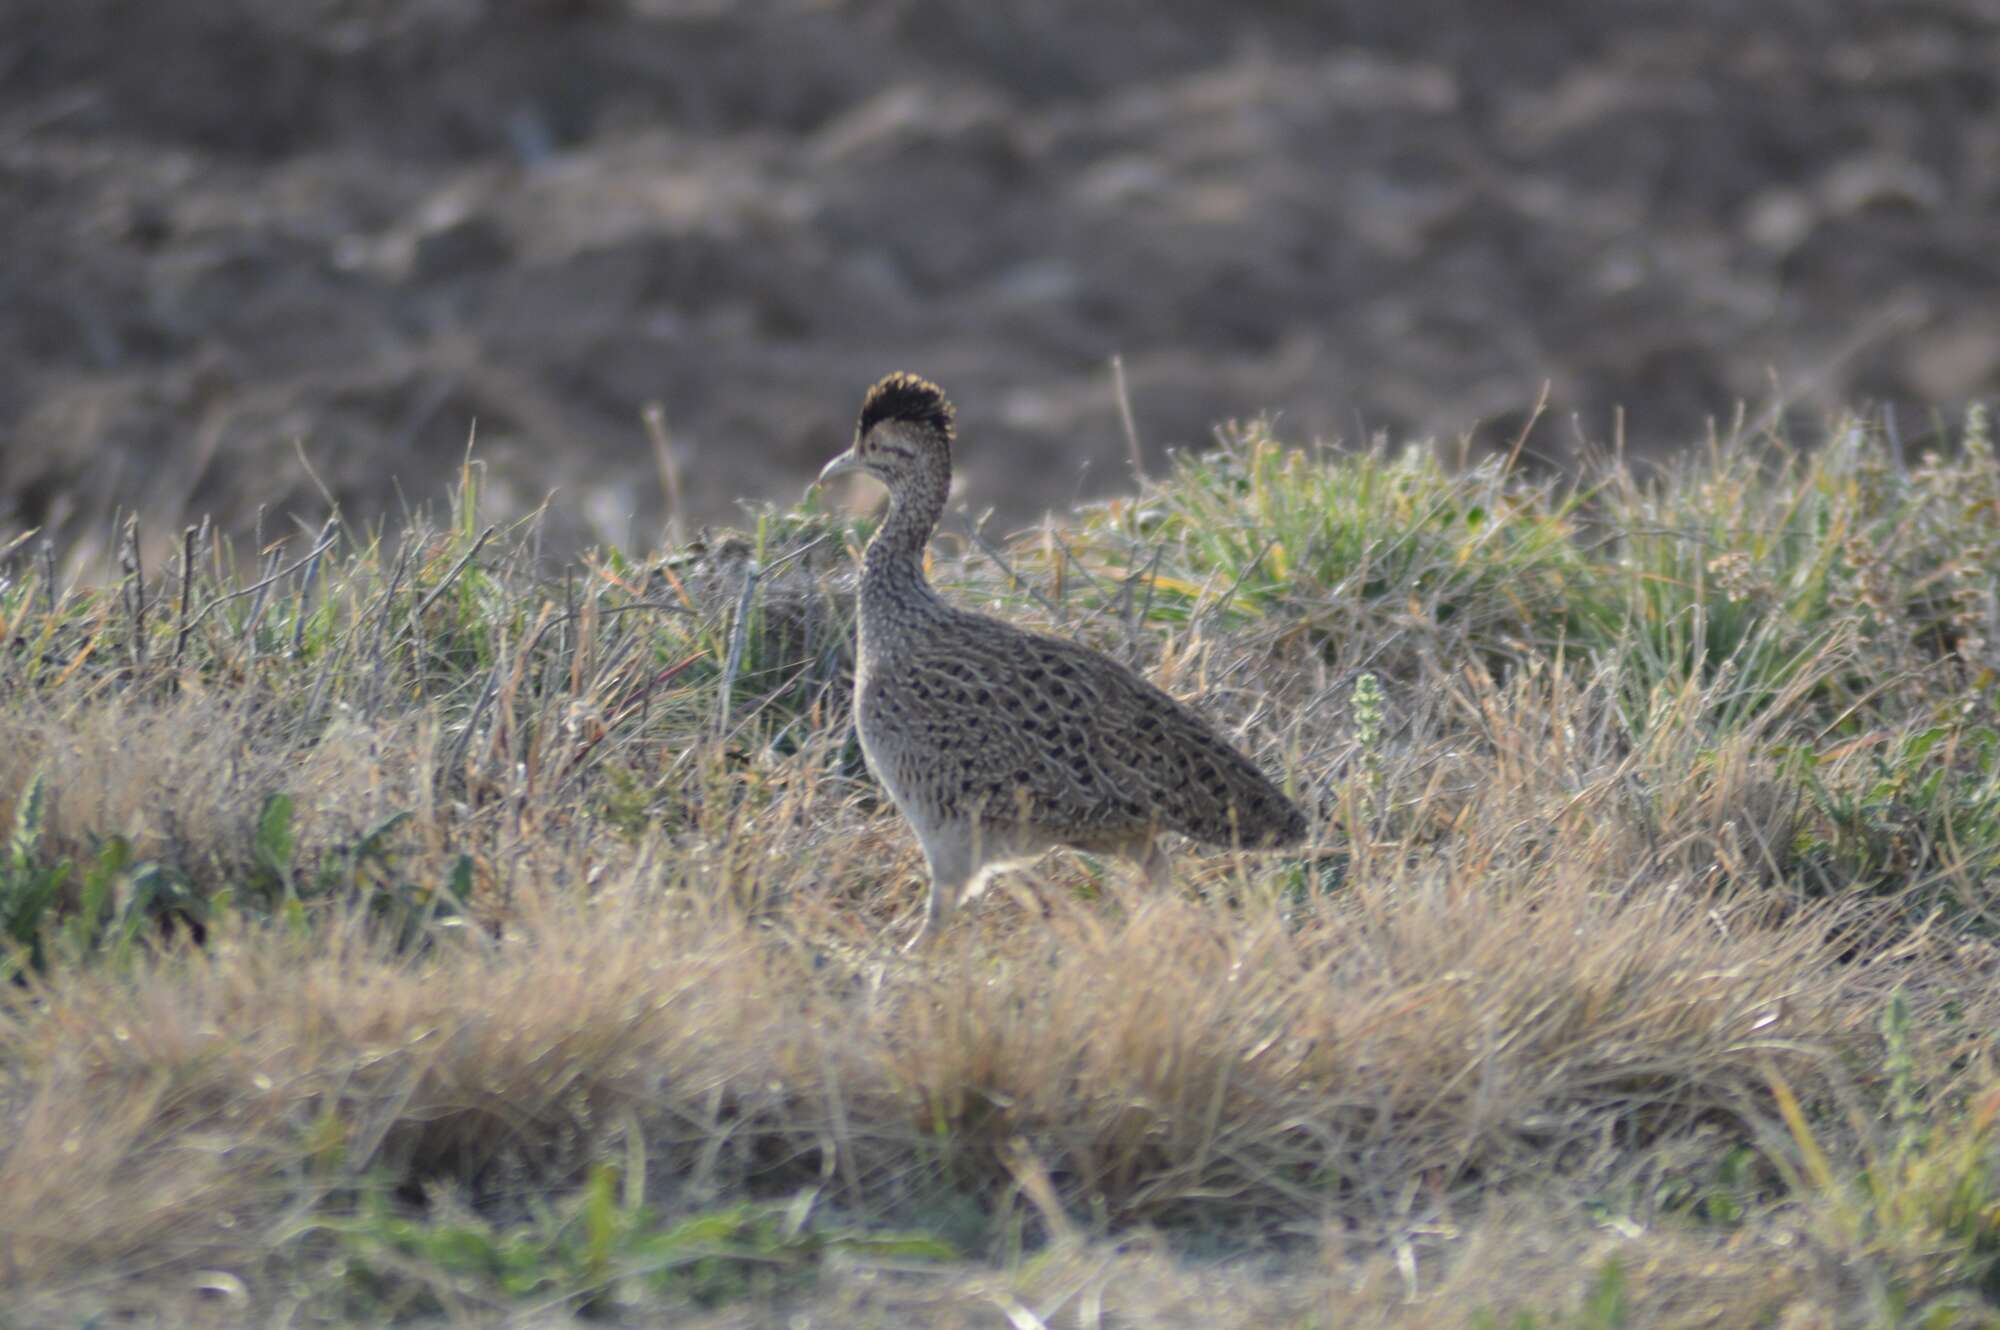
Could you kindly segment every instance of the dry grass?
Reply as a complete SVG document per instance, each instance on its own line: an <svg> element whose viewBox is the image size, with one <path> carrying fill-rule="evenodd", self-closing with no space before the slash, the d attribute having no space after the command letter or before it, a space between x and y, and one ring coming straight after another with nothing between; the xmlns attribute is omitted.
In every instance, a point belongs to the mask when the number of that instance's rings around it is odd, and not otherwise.
<svg viewBox="0 0 2000 1330"><path fill-rule="evenodd" d="M858 767L841 705L839 561L794 560L738 627L740 567L600 563L556 581L458 523L391 554L374 545L240 621L212 612L172 668L169 637L138 653L111 597L48 604L31 578L4 586L13 699L0 710L0 813L43 810L5 872L71 864L30 964L0 1006L0 1258L9 1324L68 1324L100 1312L152 1323L556 1323L571 1315L726 1326L793 1314L835 1325L1780 1325L1977 1324L2000 1244L1990 1141L1997 970L1988 937L1991 682L1964 658L1826 602L1776 657L1751 623L1712 659L1668 621L1729 597L1646 613L1665 573L1550 545L1563 501L1543 488L1517 495L1518 539L1459 523L1489 556L1531 560L1535 577L1452 580L1467 558L1429 525L1442 504L1504 500L1505 476L1367 478L1384 460L1263 462L1262 443L1153 491L1154 516L1103 512L1005 551L939 567L958 595L1052 622L1125 654L1230 722L1318 812L1312 856L1185 858L1180 893L1152 899L1086 859L1054 858L1034 891L995 892L920 959L896 951L918 907L915 849ZM1357 523L1426 553L1384 582L1342 572L1309 504L1277 512L1254 492L1260 466L1291 484L1352 485ZM1236 512L1249 555L1287 547L1286 579L1227 565L1172 523ZM197 932L161 924L114 948L108 923L143 881L169 881ZM754 557L830 549L859 535L813 513L766 517ZM669 1260L659 1235L769 1201L790 1217ZM872 1241L890 1229L945 1238L964 1259L920 1266ZM1222 475L1243 507L1173 506ZM1801 494L1841 493L1841 477L1808 469ZM218 570L191 594L234 607ZM510 1285L504 1252L541 1262ZM178 632L164 599L145 632Z"/></svg>
<svg viewBox="0 0 2000 1330"><path fill-rule="evenodd" d="M62 981L0 1033L16 1136L0 1162L0 1187L14 1200L0 1226L14 1277L29 1287L95 1286L154 1264L239 1268L243 1249L273 1246L314 1206L370 1175L404 1187L443 1182L478 1207L517 1213L524 1194L573 1188L587 1162L644 1140L648 1198L667 1209L823 1186L827 1206L877 1224L907 1223L955 1192L1046 1226L1018 1181L1024 1156L1061 1193L1118 1230L1144 1221L1231 1242L1349 1222L1380 1232L1439 1231L1487 1190L1534 1187L1556 1169L1575 1186L1600 1185L1649 1142L1746 1119L1771 1061L1810 1084L1828 1055L1864 1035L1887 978L1834 963L1838 929L1772 925L1694 888L1605 893L1584 875L1544 870L1503 885L1441 872L1364 881L1288 925L1182 900L1145 901L1123 918L1072 904L1043 926L997 918L918 965L873 950L842 959L812 950L825 936L754 927L739 914L689 902L658 876L636 873L588 902L531 897L504 941L462 939L410 960L334 922L308 938L212 935L204 952Z"/></svg>
<svg viewBox="0 0 2000 1330"><path fill-rule="evenodd" d="M264 797L279 789L303 796L295 812L298 836L312 850L353 838L397 809L415 809L427 823L429 786L421 778L425 727L335 723L310 745L292 747L254 704L237 705L212 697L182 698L161 704L114 695L51 712L19 710L0 714L0 824L12 825L21 791L38 775L49 794L42 849L53 857L87 858L108 831L128 838L138 859L162 862L196 880L238 881L251 870L255 825Z"/></svg>

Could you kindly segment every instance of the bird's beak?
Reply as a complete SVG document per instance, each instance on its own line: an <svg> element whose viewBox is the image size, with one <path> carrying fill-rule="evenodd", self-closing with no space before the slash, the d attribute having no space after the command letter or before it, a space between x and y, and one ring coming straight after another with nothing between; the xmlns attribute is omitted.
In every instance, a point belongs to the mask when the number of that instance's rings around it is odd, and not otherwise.
<svg viewBox="0 0 2000 1330"><path fill-rule="evenodd" d="M819 474L818 482L822 484L837 476L851 473L860 469L862 464L854 450L851 448L829 461Z"/></svg>

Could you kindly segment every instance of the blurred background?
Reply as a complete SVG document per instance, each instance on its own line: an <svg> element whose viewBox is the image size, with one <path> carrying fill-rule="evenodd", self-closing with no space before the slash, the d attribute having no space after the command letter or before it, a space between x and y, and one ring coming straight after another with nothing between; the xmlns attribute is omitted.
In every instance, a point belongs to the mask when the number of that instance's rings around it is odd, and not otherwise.
<svg viewBox="0 0 2000 1330"><path fill-rule="evenodd" d="M896 367L939 378L960 402L967 499L1011 522L1128 484L1110 357L1119 355L1147 454L1205 442L1215 421L1277 412L1288 439L1430 436L1504 448L1549 385L1530 453L1557 466L1580 444L1685 447L1743 403L1815 430L1838 407L1890 407L1908 437L2000 388L2000 4L1992 0L1355 0L1351 3L1019 0L568 0L5 0L0 14L0 540L39 524L74 552L103 543L114 509L138 510L161 543L204 511L235 532L319 523L330 492L350 519L372 522L444 493L476 428L492 516L519 515L555 489L555 538L652 543L672 508L685 525L733 518L737 499L790 501L846 437L865 385Z"/></svg>

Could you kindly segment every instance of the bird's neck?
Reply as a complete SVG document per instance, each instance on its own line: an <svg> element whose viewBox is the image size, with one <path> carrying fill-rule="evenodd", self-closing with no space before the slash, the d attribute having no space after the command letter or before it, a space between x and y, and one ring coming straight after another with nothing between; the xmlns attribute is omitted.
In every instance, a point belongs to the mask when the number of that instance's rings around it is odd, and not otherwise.
<svg viewBox="0 0 2000 1330"><path fill-rule="evenodd" d="M860 593L860 616L864 640L895 633L943 606L924 575L924 551L945 505L949 484L948 476L918 475L892 492L888 512L864 554Z"/></svg>

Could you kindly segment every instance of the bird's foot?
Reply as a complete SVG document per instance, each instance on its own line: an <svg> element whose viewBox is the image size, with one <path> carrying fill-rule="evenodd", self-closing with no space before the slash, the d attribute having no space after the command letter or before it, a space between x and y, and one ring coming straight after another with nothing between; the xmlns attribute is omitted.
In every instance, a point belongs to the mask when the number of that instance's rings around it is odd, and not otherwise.
<svg viewBox="0 0 2000 1330"><path fill-rule="evenodd" d="M939 931L935 915L927 911L924 920L916 933L902 948L903 954L912 955L923 953L934 942Z"/></svg>

